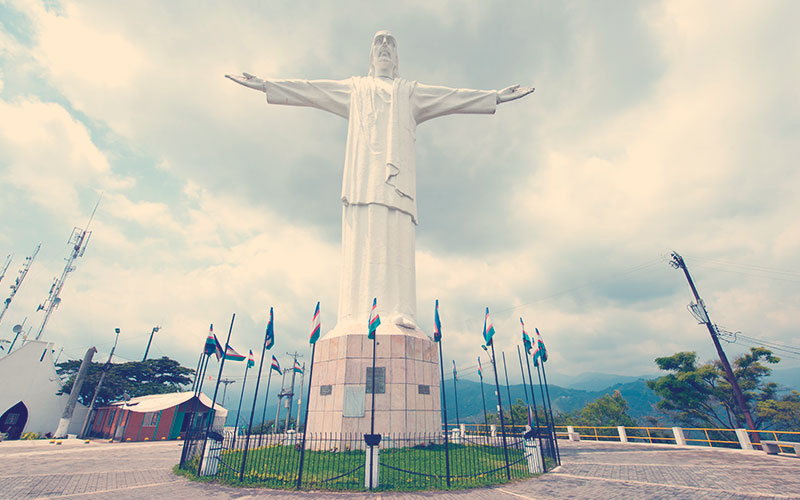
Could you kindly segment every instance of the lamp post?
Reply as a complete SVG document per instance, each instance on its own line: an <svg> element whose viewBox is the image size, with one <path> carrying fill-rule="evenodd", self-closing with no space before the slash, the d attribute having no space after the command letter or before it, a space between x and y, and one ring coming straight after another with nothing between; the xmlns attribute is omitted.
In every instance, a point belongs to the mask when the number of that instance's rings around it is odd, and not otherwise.
<svg viewBox="0 0 800 500"><path fill-rule="evenodd" d="M116 335L114 344L110 352L108 362L102 367L102 372L94 393L82 426L80 437L85 438L88 431L87 426L90 420L90 417L94 409L94 405L106 374L110 370L114 351L116 347L120 330L119 328L115 328Z"/></svg>
<svg viewBox="0 0 800 500"><path fill-rule="evenodd" d="M152 330L149 339L146 350L143 357L142 362L146 361L147 358L154 333L158 332L160 330L160 326L154 326Z"/></svg>

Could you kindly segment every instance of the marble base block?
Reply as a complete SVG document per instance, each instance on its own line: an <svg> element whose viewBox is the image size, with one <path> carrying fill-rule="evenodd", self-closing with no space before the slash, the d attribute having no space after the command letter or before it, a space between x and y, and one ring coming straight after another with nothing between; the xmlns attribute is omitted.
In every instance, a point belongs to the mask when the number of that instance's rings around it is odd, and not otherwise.
<svg viewBox="0 0 800 500"><path fill-rule="evenodd" d="M437 346L431 340L417 336L397 334L382 334L377 333L376 357L376 375L385 374L384 384L376 379L375 410L375 434L441 433L440 394L440 378ZM314 371L309 402L308 433L345 433L362 434L370 432L372 394L367 392L367 368L372 368L373 342L364 333L324 337L316 343Z"/></svg>

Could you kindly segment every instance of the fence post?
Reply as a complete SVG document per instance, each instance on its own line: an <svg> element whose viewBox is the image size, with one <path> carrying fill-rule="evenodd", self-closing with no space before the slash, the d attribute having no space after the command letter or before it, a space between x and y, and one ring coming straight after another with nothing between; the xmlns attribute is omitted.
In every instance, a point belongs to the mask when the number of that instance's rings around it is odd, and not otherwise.
<svg viewBox="0 0 800 500"><path fill-rule="evenodd" d="M465 424L461 424L459 425L460 431L460 435L463 437L467 436L466 435L466 426Z"/></svg>
<svg viewBox="0 0 800 500"><path fill-rule="evenodd" d="M672 427L673 434L676 442L677 447L678 446L687 446L683 430L681 427Z"/></svg>
<svg viewBox="0 0 800 500"><path fill-rule="evenodd" d="M490 429L491 437L494 438L496 437L497 426L495 424L491 424Z"/></svg>
<svg viewBox="0 0 800 500"><path fill-rule="evenodd" d="M750 438L746 429L734 429L742 450L753 450L753 447Z"/></svg>
<svg viewBox="0 0 800 500"><path fill-rule="evenodd" d="M376 446L367 446L365 455L366 459L365 466L365 487L368 489L376 488L379 484L379 446L375 445ZM370 484L370 480L372 480L372 484Z"/></svg>
<svg viewBox="0 0 800 500"><path fill-rule="evenodd" d="M543 472L543 457L541 448L539 448L538 443L535 439L531 438L532 439L525 439L524 443L525 451L529 473L534 474L539 474Z"/></svg>
<svg viewBox="0 0 800 500"><path fill-rule="evenodd" d="M571 441L580 441L580 434L576 433L573 426L567 426L568 439Z"/></svg>
<svg viewBox="0 0 800 500"><path fill-rule="evenodd" d="M623 443L628 443L628 440L625 427L623 426L618 426L617 428L619 436L620 442Z"/></svg>

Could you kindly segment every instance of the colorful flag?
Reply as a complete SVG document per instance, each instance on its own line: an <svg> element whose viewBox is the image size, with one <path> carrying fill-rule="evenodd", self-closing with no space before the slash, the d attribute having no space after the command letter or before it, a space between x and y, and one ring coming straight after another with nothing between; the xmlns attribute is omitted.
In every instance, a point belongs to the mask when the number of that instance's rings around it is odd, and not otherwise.
<svg viewBox="0 0 800 500"><path fill-rule="evenodd" d="M457 380L457 373L455 360L453 360L453 376L454 380Z"/></svg>
<svg viewBox="0 0 800 500"><path fill-rule="evenodd" d="M546 349L545 345L537 328L535 328L536 338L536 351L533 358L535 366L538 366L538 359L541 359L542 363L546 362L548 358Z"/></svg>
<svg viewBox="0 0 800 500"><path fill-rule="evenodd" d="M271 306L270 311L270 316L267 327L266 332L265 343L265 347L268 351L274 344L274 338L273 313L273 309Z"/></svg>
<svg viewBox="0 0 800 500"><path fill-rule="evenodd" d="M229 344L226 344L226 348L224 356L226 360L236 361L238 362L243 361L247 358L243 355L234 350Z"/></svg>
<svg viewBox="0 0 800 500"><path fill-rule="evenodd" d="M520 318L520 322L522 326L522 336L524 347L527 353L530 353L530 351L532 347L532 343L530 338L526 332L524 323L521 317Z"/></svg>
<svg viewBox="0 0 800 500"><path fill-rule="evenodd" d="M377 311L377 300L378 299L374 298L372 307L369 319L368 328L369 328L368 335L368 339L374 339L377 328L381 323L379 315Z"/></svg>
<svg viewBox="0 0 800 500"><path fill-rule="evenodd" d="M489 310L487 306L486 310L484 328L483 332L483 336L485 341L485 345L488 346L492 345L492 337L494 336L495 332L494 328L489 315Z"/></svg>
<svg viewBox="0 0 800 500"><path fill-rule="evenodd" d="M276 371L279 373L281 373L281 369L278 361L276 357L273 354L272 359L271 369Z"/></svg>
<svg viewBox="0 0 800 500"><path fill-rule="evenodd" d="M319 306L321 305L318 300L315 310L314 315L312 319L311 330L309 341L310 344L315 344L319 337L321 327Z"/></svg>
<svg viewBox="0 0 800 500"><path fill-rule="evenodd" d="M434 329L434 342L440 342L442 334L441 331L441 324L438 309L438 299L436 299L435 306Z"/></svg>
<svg viewBox="0 0 800 500"><path fill-rule="evenodd" d="M296 373L303 373L303 371L298 361L295 358L294 362L293 371Z"/></svg>
<svg viewBox="0 0 800 500"><path fill-rule="evenodd" d="M254 355L252 351L253 350L250 350L247 362L247 368L255 367L254 366L255 364Z"/></svg>
<svg viewBox="0 0 800 500"><path fill-rule="evenodd" d="M481 379L483 378L482 367L480 357L477 358L478 364L478 373Z"/></svg>
<svg viewBox="0 0 800 500"><path fill-rule="evenodd" d="M213 324L210 325L209 333L204 348L204 355L210 355L216 352L216 345L215 338L213 332Z"/></svg>
<svg viewBox="0 0 800 500"><path fill-rule="evenodd" d="M528 420L528 425L532 430L534 427L534 415L532 409L533 408L529 405L527 406Z"/></svg>
<svg viewBox="0 0 800 500"><path fill-rule="evenodd" d="M224 351L221 344L217 338L215 334L214 336L215 348L215 353L218 362L222 359L224 352Z"/></svg>

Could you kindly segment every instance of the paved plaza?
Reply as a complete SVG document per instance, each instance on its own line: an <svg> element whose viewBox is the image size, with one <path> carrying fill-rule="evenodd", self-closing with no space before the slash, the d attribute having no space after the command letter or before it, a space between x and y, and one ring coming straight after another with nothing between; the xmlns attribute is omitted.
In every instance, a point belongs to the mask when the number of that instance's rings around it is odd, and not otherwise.
<svg viewBox="0 0 800 500"><path fill-rule="evenodd" d="M68 498L73 499L244 499L255 498L296 499L309 497L343 499L409 499L438 498L464 500L492 499L513 500L578 499L715 499L800 498L800 459L785 456L775 457L759 452L695 448L679 448L675 446L584 442L561 442L563 466L541 477L486 489L447 492L399 493L360 493L298 492L230 487L191 482L172 474L171 469L180 457L180 444L176 442L111 444L98 440L86 445L80 440L65 441L58 446L45 441L0 442L0 499Z"/></svg>

